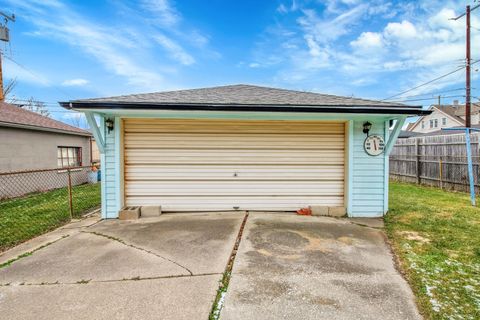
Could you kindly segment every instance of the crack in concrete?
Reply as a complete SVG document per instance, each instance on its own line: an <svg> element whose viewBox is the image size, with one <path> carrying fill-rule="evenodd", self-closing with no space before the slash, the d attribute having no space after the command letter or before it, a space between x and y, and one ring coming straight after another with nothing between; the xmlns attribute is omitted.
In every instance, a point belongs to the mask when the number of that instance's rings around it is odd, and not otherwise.
<svg viewBox="0 0 480 320"><path fill-rule="evenodd" d="M93 231L79 231L83 233L91 234L102 237L112 240L116 241L122 244L138 250L144 252L151 254L159 258L163 259L172 263L187 271L188 272L190 276L194 276L193 272L191 270L175 261L158 254L157 253L141 247L128 243L121 239L101 233Z"/></svg>
<svg viewBox="0 0 480 320"><path fill-rule="evenodd" d="M91 283L111 283L129 281L141 281L163 279L186 278L207 276L216 275L221 275L221 273L201 273L203 274L181 275L155 276L156 277L141 277L139 276L130 278L101 280L83 279L78 281L70 282L58 282L60 281L52 282L30 283L11 284L11 283L0 284L0 287L19 286L43 286L66 285L83 285Z"/></svg>
<svg viewBox="0 0 480 320"><path fill-rule="evenodd" d="M356 222L351 221L347 221L350 223L361 227L368 228L376 230L384 230L384 227L377 227L364 224Z"/></svg>

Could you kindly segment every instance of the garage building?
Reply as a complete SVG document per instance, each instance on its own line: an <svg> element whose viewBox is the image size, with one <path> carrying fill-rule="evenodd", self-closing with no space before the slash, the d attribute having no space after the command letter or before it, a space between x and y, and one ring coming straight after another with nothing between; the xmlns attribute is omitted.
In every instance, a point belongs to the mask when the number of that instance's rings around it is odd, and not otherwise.
<svg viewBox="0 0 480 320"><path fill-rule="evenodd" d="M61 103L64 107L84 112L91 125L101 154L102 172L102 212L103 218L116 218L123 206L161 206L163 211L175 212L245 210L274 211L293 211L310 206L334 208L354 217L374 217L384 215L388 210L388 155L407 117L429 113L420 107L377 101L247 85L233 85L218 87L69 101Z"/></svg>

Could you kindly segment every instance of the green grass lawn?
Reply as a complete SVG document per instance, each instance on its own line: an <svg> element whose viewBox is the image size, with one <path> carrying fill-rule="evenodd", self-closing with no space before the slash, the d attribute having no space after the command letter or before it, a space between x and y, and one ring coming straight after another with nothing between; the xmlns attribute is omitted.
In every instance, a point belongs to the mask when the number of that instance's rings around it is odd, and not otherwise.
<svg viewBox="0 0 480 320"><path fill-rule="evenodd" d="M56 228L70 221L70 214L67 188L62 188L42 193L32 194L25 197L1 201L0 206L0 252L27 240ZM86 184L73 187L73 197L74 217L78 217L100 205L100 183L95 184Z"/></svg>
<svg viewBox="0 0 480 320"><path fill-rule="evenodd" d="M480 209L471 206L469 195L462 193L447 192L434 188L392 182L390 189L390 210L385 219L388 236L417 298L420 310L427 319L480 319Z"/></svg>

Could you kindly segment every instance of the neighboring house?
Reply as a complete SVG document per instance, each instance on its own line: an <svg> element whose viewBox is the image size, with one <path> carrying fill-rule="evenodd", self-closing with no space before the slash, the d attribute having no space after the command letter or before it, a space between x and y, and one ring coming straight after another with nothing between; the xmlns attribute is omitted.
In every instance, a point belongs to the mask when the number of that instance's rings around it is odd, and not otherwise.
<svg viewBox="0 0 480 320"><path fill-rule="evenodd" d="M100 153L98 147L94 138L92 136L91 143L91 163L94 164L99 164L100 162Z"/></svg>
<svg viewBox="0 0 480 320"><path fill-rule="evenodd" d="M465 126L465 105L459 105L457 101L452 105L434 105L429 108L433 113L421 117L414 123L408 125L406 129L408 131L420 133L427 133L437 131L443 128L448 128L460 126ZM471 104L471 122L473 125L480 124L480 106L476 104Z"/></svg>
<svg viewBox="0 0 480 320"><path fill-rule="evenodd" d="M86 165L90 165L90 140L91 136L89 132L24 109L15 105L0 102L0 172L5 172L26 170L60 168Z"/></svg>
<svg viewBox="0 0 480 320"><path fill-rule="evenodd" d="M445 130L439 129L441 130L438 130L426 133L420 133L408 132L402 131L399 136L399 138L420 137L436 136L447 135L452 135L465 134L465 130ZM471 125L471 129L472 128L480 130L480 124L474 124L476 125ZM466 127L463 125L461 126L450 127L453 128L460 129ZM476 134L479 132L473 131L472 130L471 134Z"/></svg>
<svg viewBox="0 0 480 320"><path fill-rule="evenodd" d="M247 85L234 85L209 88L163 92L61 102L62 106L85 113L101 153L102 169L102 218L116 218L120 209L125 206L161 206L163 211L210 211L235 210L291 211L310 206L315 206L347 212L349 216L376 217L384 215L388 209L388 155L407 117L430 114L420 107L377 101ZM369 141L375 141L365 148L364 143L370 123ZM374 153L384 148L385 152L373 157L366 152ZM389 126L392 120L397 120L390 135ZM101 118L99 128L94 116Z"/></svg>

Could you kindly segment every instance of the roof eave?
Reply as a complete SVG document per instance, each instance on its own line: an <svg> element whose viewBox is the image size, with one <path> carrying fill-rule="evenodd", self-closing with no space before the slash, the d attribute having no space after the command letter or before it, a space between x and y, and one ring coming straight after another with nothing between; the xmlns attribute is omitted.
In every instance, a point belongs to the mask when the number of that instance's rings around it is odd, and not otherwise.
<svg viewBox="0 0 480 320"><path fill-rule="evenodd" d="M160 110L183 111L233 111L256 112L275 112L320 113L335 113L339 112L346 113L383 114L425 115L431 114L431 110L423 110L421 106L399 106L377 105L310 105L306 106L298 105L253 105L231 104L165 104L143 103L96 102L83 102L73 101L71 102L60 102L61 106L67 109L72 109L76 110L81 109L88 109L92 110L101 109L130 110Z"/></svg>
<svg viewBox="0 0 480 320"><path fill-rule="evenodd" d="M75 135L87 137L91 137L92 135L91 133L87 132L79 132L60 129L43 127L33 125L14 123L10 122L0 121L0 127L6 127L22 129L48 132L66 134L71 135Z"/></svg>

